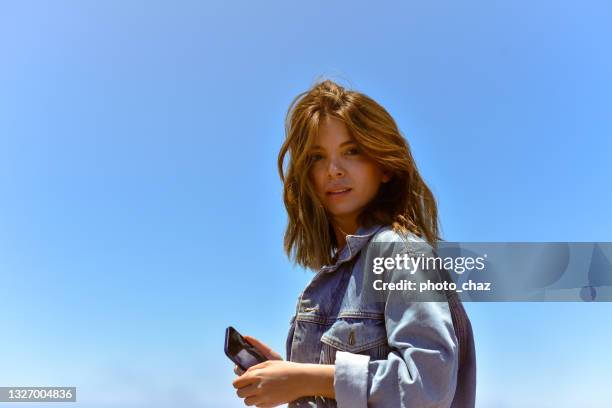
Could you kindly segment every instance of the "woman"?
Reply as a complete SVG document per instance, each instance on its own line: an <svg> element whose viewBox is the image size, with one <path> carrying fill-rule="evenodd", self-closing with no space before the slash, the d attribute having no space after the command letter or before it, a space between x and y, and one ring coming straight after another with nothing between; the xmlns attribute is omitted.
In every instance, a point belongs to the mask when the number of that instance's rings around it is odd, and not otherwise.
<svg viewBox="0 0 612 408"><path fill-rule="evenodd" d="M471 325L456 294L450 293L444 302L410 301L400 295L386 293L381 301L373 302L367 295L367 247L378 244L393 253L409 252L412 245L427 243L432 249L439 238L436 200L420 176L406 140L402 137L394 120L382 106L364 94L346 89L327 79L295 98L288 111L286 125L287 137L279 153L278 166L284 186L284 201L289 216L284 249L298 264L318 272L299 297L287 340L287 361L257 339L247 336L247 340L264 353L270 360L252 367L245 372L235 369L240 376L232 383L248 406L271 407L286 403L291 407L473 407L475 400L475 356ZM401 279L403 271L393 270L393 276ZM288 152L290 157L286 172L283 167Z"/></svg>

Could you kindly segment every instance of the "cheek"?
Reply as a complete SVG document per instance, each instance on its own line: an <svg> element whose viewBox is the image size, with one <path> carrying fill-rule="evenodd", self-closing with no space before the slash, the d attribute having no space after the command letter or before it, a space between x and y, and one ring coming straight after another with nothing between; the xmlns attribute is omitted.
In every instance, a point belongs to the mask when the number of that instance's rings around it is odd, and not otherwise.
<svg viewBox="0 0 612 408"><path fill-rule="evenodd" d="M309 173L309 177L313 187L314 187L315 191L320 194L324 189L325 187L325 179L324 174L323 174L315 169L311 169Z"/></svg>
<svg viewBox="0 0 612 408"><path fill-rule="evenodd" d="M360 173L360 177L363 181L364 185L364 189L371 192L373 191L377 191L380 185L382 177L382 173L376 165L371 164L362 167Z"/></svg>

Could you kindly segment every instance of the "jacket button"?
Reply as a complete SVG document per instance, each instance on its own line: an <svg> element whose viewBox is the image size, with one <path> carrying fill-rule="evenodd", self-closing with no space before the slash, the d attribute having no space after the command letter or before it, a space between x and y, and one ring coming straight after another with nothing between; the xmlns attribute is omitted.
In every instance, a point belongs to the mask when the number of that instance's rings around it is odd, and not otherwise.
<svg viewBox="0 0 612 408"><path fill-rule="evenodd" d="M348 344L350 345L354 345L355 341L355 338L354 331L351 330L349 334L348 340Z"/></svg>

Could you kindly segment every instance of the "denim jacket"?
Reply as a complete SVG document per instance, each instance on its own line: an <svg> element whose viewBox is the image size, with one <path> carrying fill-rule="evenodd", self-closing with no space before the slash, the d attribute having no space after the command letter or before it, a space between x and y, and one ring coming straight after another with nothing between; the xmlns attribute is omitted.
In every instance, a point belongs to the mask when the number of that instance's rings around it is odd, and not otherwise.
<svg viewBox="0 0 612 408"><path fill-rule="evenodd" d="M399 242L424 242L421 238L411 234L401 236L389 226L376 225L368 228L361 227L355 234L346 236L346 244L333 265L323 266L299 296L295 314L291 320L286 345L287 361L335 365L334 385L335 399L314 396L301 398L288 404L290 408L305 407L375 408L387 407L398 408L434 407L471 408L475 406L476 370L474 343L470 321L457 297L449 297L447 302L365 302L363 298L363 248L371 241L392 245Z"/></svg>

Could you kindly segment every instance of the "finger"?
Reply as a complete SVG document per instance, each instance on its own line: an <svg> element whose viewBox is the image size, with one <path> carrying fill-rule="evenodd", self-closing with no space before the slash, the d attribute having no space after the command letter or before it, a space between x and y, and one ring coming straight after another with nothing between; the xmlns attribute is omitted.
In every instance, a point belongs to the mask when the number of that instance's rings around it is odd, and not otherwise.
<svg viewBox="0 0 612 408"><path fill-rule="evenodd" d="M244 337L248 342L259 350L265 355L267 355L274 352L273 351L269 346L268 346L257 339L253 337L246 335L248 336L244 336Z"/></svg>
<svg viewBox="0 0 612 408"><path fill-rule="evenodd" d="M256 405L257 404L261 402L259 396L252 396L254 397L249 397L244 399L244 401L245 405L250 406Z"/></svg>
<svg viewBox="0 0 612 408"><path fill-rule="evenodd" d="M236 389L244 387L258 380L249 373L246 373L236 378L232 383L232 384Z"/></svg>
<svg viewBox="0 0 612 408"><path fill-rule="evenodd" d="M277 407L283 404L276 404L260 402L255 406L258 408L272 408Z"/></svg>
<svg viewBox="0 0 612 408"><path fill-rule="evenodd" d="M234 373L239 376L243 374L245 371L241 369L241 368L236 365L234 367Z"/></svg>
<svg viewBox="0 0 612 408"><path fill-rule="evenodd" d="M282 357L268 346L255 338L250 336L244 336L244 337L248 342L259 350L269 359L282 359Z"/></svg>
<svg viewBox="0 0 612 408"><path fill-rule="evenodd" d="M250 367L245 371L247 372L251 372L258 369L262 369L268 366L270 363L269 361L265 361L261 363L259 363Z"/></svg>
<svg viewBox="0 0 612 408"><path fill-rule="evenodd" d="M243 398L254 397L252 396L258 395L259 391L260 391L257 383L254 383L249 385L242 388L237 389L236 393L238 397Z"/></svg>

